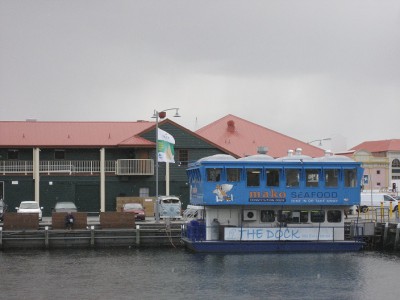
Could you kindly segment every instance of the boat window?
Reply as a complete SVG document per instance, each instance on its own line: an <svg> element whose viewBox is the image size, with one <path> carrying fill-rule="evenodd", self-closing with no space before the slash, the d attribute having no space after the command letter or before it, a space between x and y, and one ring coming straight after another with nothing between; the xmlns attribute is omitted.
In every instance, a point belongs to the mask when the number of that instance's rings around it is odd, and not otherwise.
<svg viewBox="0 0 400 300"><path fill-rule="evenodd" d="M294 211L293 216L293 221L296 222L304 223L308 222L308 211ZM296 217L296 221L295 219ZM300 221L297 221L298 220Z"/></svg>
<svg viewBox="0 0 400 300"><path fill-rule="evenodd" d="M337 169L326 169L324 170L325 176L325 186L328 187L337 187L338 185L338 178L339 170Z"/></svg>
<svg viewBox="0 0 400 300"><path fill-rule="evenodd" d="M286 210L279 210L278 213L278 222L285 223L291 223L292 221L292 211Z"/></svg>
<svg viewBox="0 0 400 300"><path fill-rule="evenodd" d="M316 223L321 223L325 221L325 211L323 210L315 210L311 211L311 222Z"/></svg>
<svg viewBox="0 0 400 300"><path fill-rule="evenodd" d="M289 187L297 187L299 186L300 176L300 170L298 169L286 169L286 186Z"/></svg>
<svg viewBox="0 0 400 300"><path fill-rule="evenodd" d="M307 210L297 210L293 211L287 210L279 210L278 213L278 222L287 223L307 223L309 219L308 212Z"/></svg>
<svg viewBox="0 0 400 300"><path fill-rule="evenodd" d="M206 168L207 174L207 181L216 182L220 181L221 179L221 168L208 168L207 170Z"/></svg>
<svg viewBox="0 0 400 300"><path fill-rule="evenodd" d="M228 168L227 170L226 168L227 174L227 181L230 182L239 182L240 180L240 173L241 169L237 168Z"/></svg>
<svg viewBox="0 0 400 300"><path fill-rule="evenodd" d="M189 181L194 183L199 182L201 181L201 177L199 169L193 169L195 170L191 170L187 171L187 175L189 179Z"/></svg>
<svg viewBox="0 0 400 300"><path fill-rule="evenodd" d="M275 211L273 210L261 210L261 222L274 222L275 220Z"/></svg>
<svg viewBox="0 0 400 300"><path fill-rule="evenodd" d="M328 210L327 213L327 221L331 223L340 223L342 219L342 212L339 210Z"/></svg>
<svg viewBox="0 0 400 300"><path fill-rule="evenodd" d="M266 185L272 187L278 187L279 185L279 169L266 169Z"/></svg>
<svg viewBox="0 0 400 300"><path fill-rule="evenodd" d="M355 187L356 185L356 169L344 169L344 175L345 187Z"/></svg>
<svg viewBox="0 0 400 300"><path fill-rule="evenodd" d="M260 177L261 169L257 168L246 169L247 177L247 186L260 186Z"/></svg>
<svg viewBox="0 0 400 300"><path fill-rule="evenodd" d="M306 169L306 187L318 187L319 179L319 170L317 169Z"/></svg>

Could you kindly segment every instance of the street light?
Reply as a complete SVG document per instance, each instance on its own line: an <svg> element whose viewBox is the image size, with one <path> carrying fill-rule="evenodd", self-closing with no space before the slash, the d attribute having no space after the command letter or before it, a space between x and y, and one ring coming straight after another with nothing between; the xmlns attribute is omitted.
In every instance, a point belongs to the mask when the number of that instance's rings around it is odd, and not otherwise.
<svg viewBox="0 0 400 300"><path fill-rule="evenodd" d="M159 159L158 154L158 131L159 119L162 119L166 117L166 111L174 110L176 111L174 116L172 117L180 117L179 112L178 113L179 108L168 108L170 109L165 109L160 111L154 110L154 112L152 118L156 118L156 131L155 136L156 150L155 154L156 160L155 158L156 164L156 198L155 213L155 217L156 223L159 223L160 219L159 212L159 208L158 197L159 199L158 184L159 173L158 170L159 168L158 163Z"/></svg>
<svg viewBox="0 0 400 300"><path fill-rule="evenodd" d="M311 144L311 143L319 141L319 146L322 146L322 141L332 140L331 139L331 138L321 138L323 139L319 139L313 140L307 143L307 144Z"/></svg>

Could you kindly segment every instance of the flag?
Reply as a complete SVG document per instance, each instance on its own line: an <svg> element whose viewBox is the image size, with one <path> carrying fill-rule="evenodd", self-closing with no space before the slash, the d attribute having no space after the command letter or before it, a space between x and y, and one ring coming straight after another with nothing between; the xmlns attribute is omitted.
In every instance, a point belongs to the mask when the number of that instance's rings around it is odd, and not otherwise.
<svg viewBox="0 0 400 300"><path fill-rule="evenodd" d="M164 162L175 163L174 158L174 148L175 140L172 135L161 129L158 129L157 135L158 151L158 161L160 162Z"/></svg>

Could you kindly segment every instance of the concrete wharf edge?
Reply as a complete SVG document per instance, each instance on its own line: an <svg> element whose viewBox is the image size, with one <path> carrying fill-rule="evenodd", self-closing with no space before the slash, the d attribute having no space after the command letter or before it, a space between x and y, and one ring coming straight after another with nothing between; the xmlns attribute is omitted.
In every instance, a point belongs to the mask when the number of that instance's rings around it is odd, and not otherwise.
<svg viewBox="0 0 400 300"><path fill-rule="evenodd" d="M52 229L51 222L47 221L41 222L38 230L0 230L0 250L32 248L41 249L85 248L122 247L184 247L181 242L182 222L167 223L143 222L137 222L135 226L131 228L100 228L99 221L88 221L88 225L86 229Z"/></svg>
<svg viewBox="0 0 400 300"><path fill-rule="evenodd" d="M98 248L113 247L130 247L134 248L157 247L167 247L180 248L184 246L181 240L182 234L182 225L186 222L180 221L154 223L156 222L137 222L135 228L102 229L97 221L89 221L86 229L68 230L52 229L50 222L41 222L39 230L22 230L10 231L0 230L0 250L33 248L40 249ZM373 234L366 235L361 237L356 237L354 232L358 230L354 228L354 223L347 221L345 229L347 239L361 238L365 243L364 250L375 250L400 251L400 225L396 223L374 223Z"/></svg>

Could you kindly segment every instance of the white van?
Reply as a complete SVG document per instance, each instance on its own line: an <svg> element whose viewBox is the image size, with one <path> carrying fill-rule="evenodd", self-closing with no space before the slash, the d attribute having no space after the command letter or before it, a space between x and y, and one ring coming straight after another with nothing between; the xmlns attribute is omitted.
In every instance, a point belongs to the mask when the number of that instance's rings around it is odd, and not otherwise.
<svg viewBox="0 0 400 300"><path fill-rule="evenodd" d="M181 213L182 205L180 200L179 197L173 196L159 196L158 201L158 210L160 219L167 219L165 218L174 219L181 219L182 217ZM153 210L156 211L156 208ZM156 202L155 205L157 205Z"/></svg>
<svg viewBox="0 0 400 300"><path fill-rule="evenodd" d="M364 213L368 211L369 207L380 208L382 202L384 208L389 208L391 202L392 206L392 211L394 212L398 210L398 200L393 196L389 194L381 193L361 193L361 197L360 206L361 212L365 212Z"/></svg>

